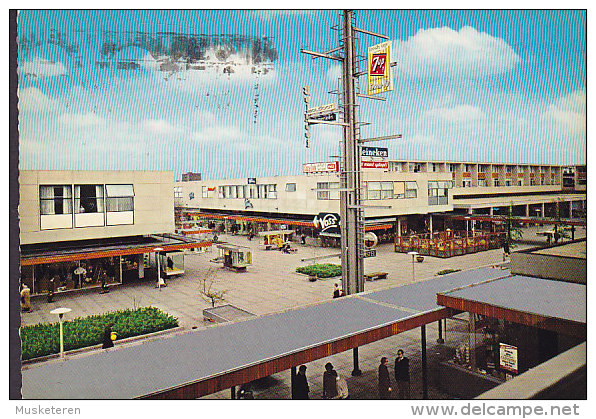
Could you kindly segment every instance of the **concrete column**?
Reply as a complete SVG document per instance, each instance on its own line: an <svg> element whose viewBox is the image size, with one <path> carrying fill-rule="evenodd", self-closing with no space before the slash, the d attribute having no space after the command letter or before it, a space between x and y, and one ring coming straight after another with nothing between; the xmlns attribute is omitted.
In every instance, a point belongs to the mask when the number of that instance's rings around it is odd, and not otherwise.
<svg viewBox="0 0 596 419"><path fill-rule="evenodd" d="M426 340L426 330L424 324L421 328L421 357L422 379L422 399L428 399L428 390L427 369L427 363Z"/></svg>
<svg viewBox="0 0 596 419"><path fill-rule="evenodd" d="M400 217L396 217L397 221L397 235L400 236L401 236L401 221Z"/></svg>
<svg viewBox="0 0 596 419"><path fill-rule="evenodd" d="M362 375L362 371L359 368L359 364L358 347L354 348L353 349L353 355L354 369L351 374L353 375L351 376L358 376Z"/></svg>
<svg viewBox="0 0 596 419"><path fill-rule="evenodd" d="M489 209L489 214L490 216L494 216L494 207L491 206Z"/></svg>
<svg viewBox="0 0 596 419"><path fill-rule="evenodd" d="M543 201L541 204L541 217L544 218L545 218L545 204Z"/></svg>
<svg viewBox="0 0 596 419"><path fill-rule="evenodd" d="M431 233L431 237L432 237L433 227L433 219L432 214L429 214L429 232Z"/></svg>
<svg viewBox="0 0 596 419"><path fill-rule="evenodd" d="M442 325L443 319L439 319L438 322L438 336L437 343L442 344L444 343Z"/></svg>
<svg viewBox="0 0 596 419"><path fill-rule="evenodd" d="M143 279L144 277L144 255L139 253L137 262L138 268L138 277L139 279Z"/></svg>
<svg viewBox="0 0 596 419"><path fill-rule="evenodd" d="M476 358L475 354L476 342L476 331L475 318L474 313L469 313L469 337L470 363L472 370L476 370Z"/></svg>
<svg viewBox="0 0 596 419"><path fill-rule="evenodd" d="M296 371L296 367L294 366L292 367L291 368L291 398L294 399L295 399L295 385Z"/></svg>
<svg viewBox="0 0 596 419"><path fill-rule="evenodd" d="M569 218L572 218L573 214L573 201L569 201Z"/></svg>

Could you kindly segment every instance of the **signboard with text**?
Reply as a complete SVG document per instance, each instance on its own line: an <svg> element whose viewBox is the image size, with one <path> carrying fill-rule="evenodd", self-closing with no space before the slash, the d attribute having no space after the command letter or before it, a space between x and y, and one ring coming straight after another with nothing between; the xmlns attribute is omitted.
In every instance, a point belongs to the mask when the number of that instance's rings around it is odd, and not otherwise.
<svg viewBox="0 0 596 419"><path fill-rule="evenodd" d="M382 147L373 147L363 146L362 149L361 155L365 157L381 157L385 158L388 157L388 148Z"/></svg>
<svg viewBox="0 0 596 419"><path fill-rule="evenodd" d="M375 45L368 48L367 72L368 76L368 94L373 95L390 91L392 90L391 63L391 41L387 41L380 44Z"/></svg>
<svg viewBox="0 0 596 419"><path fill-rule="evenodd" d="M332 104L328 104L307 109L306 115L307 119L311 119L329 121L335 121L336 119L337 108L335 103L330 103Z"/></svg>
<svg viewBox="0 0 596 419"><path fill-rule="evenodd" d="M340 225L340 215L336 213L319 213L313 220L314 225L319 229L320 234L341 234Z"/></svg>
<svg viewBox="0 0 596 419"><path fill-rule="evenodd" d="M380 161L362 161L362 163L361 167L364 168L373 168L388 169L389 165L389 163L385 161L386 162Z"/></svg>
<svg viewBox="0 0 596 419"><path fill-rule="evenodd" d="M334 162L327 162L309 163L303 164L303 173L314 173L335 172L339 172L339 161Z"/></svg>
<svg viewBox="0 0 596 419"><path fill-rule="evenodd" d="M518 374L518 351L517 347L502 343L499 343L499 352L500 368Z"/></svg>
<svg viewBox="0 0 596 419"><path fill-rule="evenodd" d="M376 249L366 249L364 252L364 258L375 257L376 257Z"/></svg>

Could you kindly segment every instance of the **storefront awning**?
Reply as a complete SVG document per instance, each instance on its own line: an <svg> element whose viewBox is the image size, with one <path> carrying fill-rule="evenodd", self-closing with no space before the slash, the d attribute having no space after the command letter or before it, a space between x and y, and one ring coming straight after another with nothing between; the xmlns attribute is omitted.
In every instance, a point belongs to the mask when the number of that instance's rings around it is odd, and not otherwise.
<svg viewBox="0 0 596 419"><path fill-rule="evenodd" d="M187 241L152 236L144 238L140 241L136 240L132 240L128 242L121 239L112 243L109 241L103 241L100 243L84 244L80 244L76 247L63 244L63 248L58 250L46 248L38 248L34 250L22 249L20 262L21 266L26 266L83 260L149 253L155 252L155 248L159 247L166 251L171 251L212 246L212 241L201 242Z"/></svg>

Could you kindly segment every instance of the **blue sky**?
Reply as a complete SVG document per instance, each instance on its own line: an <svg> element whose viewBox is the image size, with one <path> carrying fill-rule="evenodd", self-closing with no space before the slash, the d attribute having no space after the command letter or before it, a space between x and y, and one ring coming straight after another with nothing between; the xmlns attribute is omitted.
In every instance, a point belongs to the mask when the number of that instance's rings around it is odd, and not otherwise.
<svg viewBox="0 0 596 419"><path fill-rule="evenodd" d="M19 38L32 41L19 49L20 169L127 170L172 170L177 178L186 171L202 172L205 178L253 177L301 173L302 163L328 160L339 152L341 128L321 125L312 127L311 148L305 149L302 86L311 85L313 107L338 100L328 92L338 88L339 62L299 54L300 47L321 51L337 47L338 33L330 28L339 22L339 11L241 11L24 11L19 14ZM357 11L357 26L388 35L393 42L394 89L384 102L359 99L359 120L373 123L362 129L364 138L401 132L404 138L376 144L390 148L390 158L561 164L586 163L586 16L584 11L379 11ZM225 75L217 49L208 49L202 59L206 70L186 69L181 60L164 67L162 57L134 45L115 49L107 56L101 42L108 37L123 39L138 31L156 39L160 33L221 35L230 34L269 39L275 52L265 63L247 62L245 51L234 52L224 62L233 64L234 73ZM358 43L360 54L365 54L367 47L382 40L362 34ZM138 62L137 69L120 69L119 62ZM365 94L366 82L362 76L361 87Z"/></svg>

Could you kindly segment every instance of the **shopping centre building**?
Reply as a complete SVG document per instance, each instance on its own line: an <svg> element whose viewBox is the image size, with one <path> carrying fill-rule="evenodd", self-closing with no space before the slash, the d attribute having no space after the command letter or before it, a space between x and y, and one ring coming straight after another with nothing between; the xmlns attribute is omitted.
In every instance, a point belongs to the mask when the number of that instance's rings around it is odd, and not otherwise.
<svg viewBox="0 0 596 419"><path fill-rule="evenodd" d="M366 230L376 230L382 241L391 241L393 237L421 231L431 232L448 228L466 228L454 224L450 216L480 214L495 216L507 214L511 205L515 216L545 218L558 216L562 218L584 217L586 205L586 166L569 166L487 163L390 160L379 158L373 158L362 163L362 192ZM192 228L192 220L211 219L221 224L227 230L233 227L241 233L252 227L260 231L274 229L276 225L294 229L309 236L316 236L313 219L319 213L339 213L340 183L339 162L304 164L302 175L255 178L225 179L175 182L175 206L180 210L179 229Z"/></svg>
<svg viewBox="0 0 596 419"><path fill-rule="evenodd" d="M167 262L162 264L164 271L178 272L183 271L183 256L181 250L209 246L210 242L202 242L174 236L173 173L152 171L33 171L25 170L19 172L19 209L21 281L29 287L33 295L51 292L59 292L118 284L129 279L144 279L145 269L154 266L157 254ZM168 257L173 261L175 266L167 266Z"/></svg>

